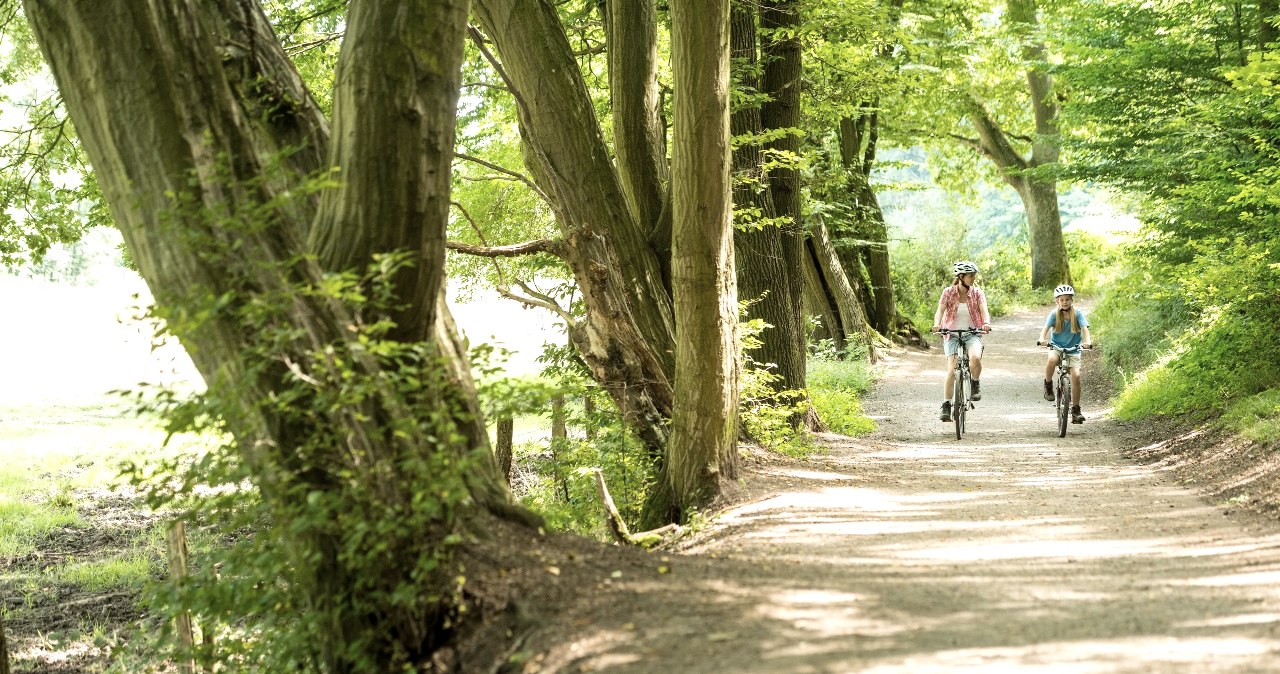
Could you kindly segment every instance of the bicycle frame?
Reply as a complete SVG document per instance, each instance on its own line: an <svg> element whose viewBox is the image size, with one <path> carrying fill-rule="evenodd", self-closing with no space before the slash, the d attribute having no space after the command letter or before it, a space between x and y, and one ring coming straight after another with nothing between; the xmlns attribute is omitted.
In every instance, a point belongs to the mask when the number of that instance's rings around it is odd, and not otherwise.
<svg viewBox="0 0 1280 674"><path fill-rule="evenodd" d="M943 336L944 340L950 339L953 334L959 342L957 347L955 371L952 392L952 415L955 426L956 438L961 440L965 431L967 411L975 407L969 398L971 376L968 352L964 341L967 336L982 334L982 330L975 328L963 330L952 330L943 328L938 331Z"/></svg>
<svg viewBox="0 0 1280 674"><path fill-rule="evenodd" d="M1074 355L1082 352L1081 348L1065 349L1057 346L1050 342L1047 347L1058 354L1058 361L1054 378L1055 384L1055 408L1058 427L1058 437L1065 437L1068 426L1072 396L1072 386L1070 374L1070 369L1067 365L1067 356Z"/></svg>

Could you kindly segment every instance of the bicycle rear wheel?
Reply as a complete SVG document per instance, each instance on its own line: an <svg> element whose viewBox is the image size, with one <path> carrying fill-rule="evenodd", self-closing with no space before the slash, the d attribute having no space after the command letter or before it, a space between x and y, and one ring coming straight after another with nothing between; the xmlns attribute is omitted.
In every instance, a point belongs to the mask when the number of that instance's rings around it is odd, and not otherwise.
<svg viewBox="0 0 1280 674"><path fill-rule="evenodd" d="M1068 426L1070 395L1070 383L1065 375L1058 377L1057 395L1058 437L1065 437Z"/></svg>
<svg viewBox="0 0 1280 674"><path fill-rule="evenodd" d="M957 440L962 439L964 431L964 423L967 404L965 397L965 383L968 377L961 374L957 374L953 389L953 394L952 415L955 426L955 431Z"/></svg>

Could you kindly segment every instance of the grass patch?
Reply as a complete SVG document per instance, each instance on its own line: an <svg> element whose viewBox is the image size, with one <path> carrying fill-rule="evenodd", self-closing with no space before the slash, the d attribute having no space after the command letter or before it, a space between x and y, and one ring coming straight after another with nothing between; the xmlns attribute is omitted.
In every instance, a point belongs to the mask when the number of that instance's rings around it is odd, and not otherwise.
<svg viewBox="0 0 1280 674"><path fill-rule="evenodd" d="M37 551L36 543L50 532L63 527L72 527L83 526L83 521L74 508L60 507L20 500L10 495L0 493L0 558L23 557Z"/></svg>
<svg viewBox="0 0 1280 674"><path fill-rule="evenodd" d="M124 588L135 588L140 587L157 572L159 562L155 556L141 551L132 551L103 559L71 563L58 568L52 572L59 581L76 585L87 591L101 591Z"/></svg>
<svg viewBox="0 0 1280 674"><path fill-rule="evenodd" d="M865 434L875 430L875 423L862 412L861 397L874 381L871 365L860 359L846 360L809 359L807 371L807 380L810 398L821 419L827 424L831 432L852 436Z"/></svg>
<svg viewBox="0 0 1280 674"><path fill-rule="evenodd" d="M1263 443L1274 443L1280 440L1280 389L1272 389L1244 399L1230 407L1222 417L1221 422L1224 427L1256 442Z"/></svg>

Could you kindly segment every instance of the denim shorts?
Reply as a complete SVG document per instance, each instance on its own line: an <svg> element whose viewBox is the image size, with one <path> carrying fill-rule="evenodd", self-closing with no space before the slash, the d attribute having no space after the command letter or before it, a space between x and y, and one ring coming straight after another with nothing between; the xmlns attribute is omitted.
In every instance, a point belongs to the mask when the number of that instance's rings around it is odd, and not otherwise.
<svg viewBox="0 0 1280 674"><path fill-rule="evenodd" d="M980 335L968 335L961 338L956 336L950 335L943 341L944 349L944 355L949 356L957 355L958 349L958 344L961 339L965 342L966 353L972 358L974 353L981 353L982 341Z"/></svg>
<svg viewBox="0 0 1280 674"><path fill-rule="evenodd" d="M1069 368L1075 368L1081 366L1081 360L1082 352L1077 348L1076 350L1063 353L1060 360ZM1051 352L1051 355L1056 355L1056 352Z"/></svg>

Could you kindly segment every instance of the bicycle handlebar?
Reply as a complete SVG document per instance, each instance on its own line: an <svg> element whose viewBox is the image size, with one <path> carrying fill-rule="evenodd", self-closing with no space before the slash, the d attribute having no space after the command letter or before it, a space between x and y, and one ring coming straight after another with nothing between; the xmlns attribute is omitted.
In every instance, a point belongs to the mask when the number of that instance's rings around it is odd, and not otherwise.
<svg viewBox="0 0 1280 674"><path fill-rule="evenodd" d="M1078 345L1069 349L1057 346L1051 342L1036 342L1037 346L1041 346L1061 352L1066 352L1074 350L1093 350L1096 346L1092 344L1086 346L1082 345Z"/></svg>
<svg viewBox="0 0 1280 674"><path fill-rule="evenodd" d="M957 334L961 335L966 334L984 334L985 331L981 328L970 328L961 330L957 330L944 328L939 328L935 333L944 335L953 334Z"/></svg>

